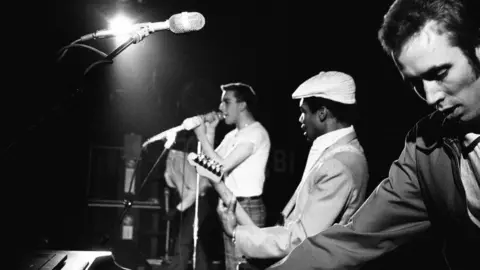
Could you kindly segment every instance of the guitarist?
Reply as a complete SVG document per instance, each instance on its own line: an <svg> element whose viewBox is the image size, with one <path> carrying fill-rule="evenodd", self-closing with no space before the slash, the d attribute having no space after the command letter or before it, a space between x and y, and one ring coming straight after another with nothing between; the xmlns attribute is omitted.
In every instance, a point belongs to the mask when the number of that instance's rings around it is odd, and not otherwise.
<svg viewBox="0 0 480 270"><path fill-rule="evenodd" d="M243 213L247 215L246 219L249 223L258 227L264 227L266 215L265 206L262 197L266 167L270 151L270 139L267 131L262 124L255 119L253 111L258 97L252 87L244 83L239 82L221 85L222 94L219 109L223 115L226 124L236 127L225 135L218 147L214 150L215 131L220 119L215 112L208 116L213 117L213 121L204 122L201 117L194 117L198 125L194 131L202 147L202 152L207 156L217 161L223 166L225 174L225 185L233 194L242 207ZM224 235L225 259L225 270L235 270L242 258L232 242L230 236Z"/></svg>
<svg viewBox="0 0 480 270"><path fill-rule="evenodd" d="M308 237L314 235L336 223L345 224L365 200L368 178L368 170L366 158L357 138L353 125L355 115L355 84L351 76L340 72L330 71L320 73L310 78L299 86L293 94L291 98L300 100L300 119L301 127L308 140L313 141L309 154L302 179L292 197L282 213L285 221L283 225L261 228L257 226L237 224L237 218L234 214L236 203L235 198L231 199L224 205L220 203L217 210L221 217L225 233L230 236L238 249L248 258L271 259L279 260L284 257L296 246Z"/></svg>

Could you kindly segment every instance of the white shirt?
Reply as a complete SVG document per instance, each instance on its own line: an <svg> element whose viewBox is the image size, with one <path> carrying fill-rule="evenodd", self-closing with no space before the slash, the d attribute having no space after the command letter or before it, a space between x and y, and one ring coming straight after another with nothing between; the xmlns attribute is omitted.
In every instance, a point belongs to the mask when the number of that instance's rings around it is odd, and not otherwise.
<svg viewBox="0 0 480 270"><path fill-rule="evenodd" d="M226 176L225 181L226 186L229 188L236 197L251 197L260 195L263 193L263 189L265 178L266 167L271 147L269 135L265 128L257 121L239 130L236 128L228 133L217 148L216 151L222 158L226 158L235 148L239 144L245 142L250 142L254 144L253 153L249 156Z"/></svg>
<svg viewBox="0 0 480 270"><path fill-rule="evenodd" d="M478 179L480 172L480 143L475 146L475 148L468 154L468 158L462 155L460 169L462 182L465 190L467 203L467 211L470 218L473 222L475 224L480 228L480 179ZM480 136L479 134L470 133L465 136L465 145L469 145L471 143Z"/></svg>

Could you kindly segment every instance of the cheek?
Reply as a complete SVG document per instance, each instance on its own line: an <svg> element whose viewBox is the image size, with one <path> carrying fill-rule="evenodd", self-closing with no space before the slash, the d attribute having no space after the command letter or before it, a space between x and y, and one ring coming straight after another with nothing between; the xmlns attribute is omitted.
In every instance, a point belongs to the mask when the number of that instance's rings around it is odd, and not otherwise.
<svg viewBox="0 0 480 270"><path fill-rule="evenodd" d="M307 131L312 132L313 128L313 124L310 118L306 118L305 120L305 124L307 128Z"/></svg>
<svg viewBox="0 0 480 270"><path fill-rule="evenodd" d="M479 111L480 105L480 78L477 78L472 84L468 85L466 89L464 90L465 94L464 97L462 97L465 102L467 107L471 109L469 110Z"/></svg>
<svg viewBox="0 0 480 270"><path fill-rule="evenodd" d="M464 121L469 121L474 118L478 117L480 114L480 78L476 78L472 70L470 69L469 76L465 76L454 83L452 82L450 86L448 91L451 96L453 105L460 105L462 109L461 110L462 117L460 118Z"/></svg>
<svg viewBox="0 0 480 270"><path fill-rule="evenodd" d="M224 108L227 113L228 113L232 110L231 109L230 110L231 106L227 105L226 104Z"/></svg>
<svg viewBox="0 0 480 270"><path fill-rule="evenodd" d="M478 96L478 92L479 79L475 75L473 70L469 65L465 63L464 65L460 66L454 70L451 70L450 76L445 80L444 85L446 89L446 93L451 96L454 96L464 101L470 102L474 95Z"/></svg>

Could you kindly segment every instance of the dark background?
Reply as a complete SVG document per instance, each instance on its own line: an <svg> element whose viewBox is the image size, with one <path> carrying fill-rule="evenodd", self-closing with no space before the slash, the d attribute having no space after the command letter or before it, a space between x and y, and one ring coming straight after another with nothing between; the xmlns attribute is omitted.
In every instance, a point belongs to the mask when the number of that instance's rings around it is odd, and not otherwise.
<svg viewBox="0 0 480 270"><path fill-rule="evenodd" d="M299 84L321 71L338 70L351 74L356 81L360 120L356 128L369 161L371 190L387 174L390 164L400 153L406 132L422 116L430 110L403 83L396 69L377 41L377 31L391 1L178 1L168 0L160 1L72 0L68 1L17 2L15 7L6 7L3 12L18 16L5 24L4 76L3 129L6 136L2 143L4 172L6 221L15 229L8 235L15 247L33 247L46 238L52 246L67 249L86 249L84 221L88 194L90 149L95 146L123 147L124 134L133 133L141 135L144 140L164 130L180 124L184 117L217 108L220 97L219 85L233 81L241 81L251 84L259 95L261 112L259 119L269 131L272 142L272 156L269 163L269 177L265 184L265 199L271 217L282 209L301 177L309 146L302 135L297 120L299 116L298 104L290 96ZM56 52L81 36L107 27L107 19L121 10L142 22L164 21L174 14L184 11L198 11L206 17L206 25L201 31L183 34L161 31L152 34L139 43L131 46L114 59L114 64L95 67L86 77L82 75L85 69L100 58L98 54L83 48L72 48L58 64ZM86 44L108 53L117 48L112 38L86 42ZM142 169L147 171L162 149L156 145L143 157L148 161ZM229 131L228 127L220 126L220 132Z"/></svg>

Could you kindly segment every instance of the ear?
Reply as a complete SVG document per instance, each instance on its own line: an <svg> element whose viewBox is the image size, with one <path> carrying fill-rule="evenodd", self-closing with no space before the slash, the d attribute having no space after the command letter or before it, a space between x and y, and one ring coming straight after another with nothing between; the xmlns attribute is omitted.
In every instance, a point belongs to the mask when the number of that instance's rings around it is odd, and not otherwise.
<svg viewBox="0 0 480 270"><path fill-rule="evenodd" d="M241 111L247 110L246 109L246 107L247 105L245 101L243 101L239 103L240 112Z"/></svg>
<svg viewBox="0 0 480 270"><path fill-rule="evenodd" d="M328 109L324 106L323 106L317 110L315 114L316 114L317 117L320 122L324 122L326 120L328 113Z"/></svg>

